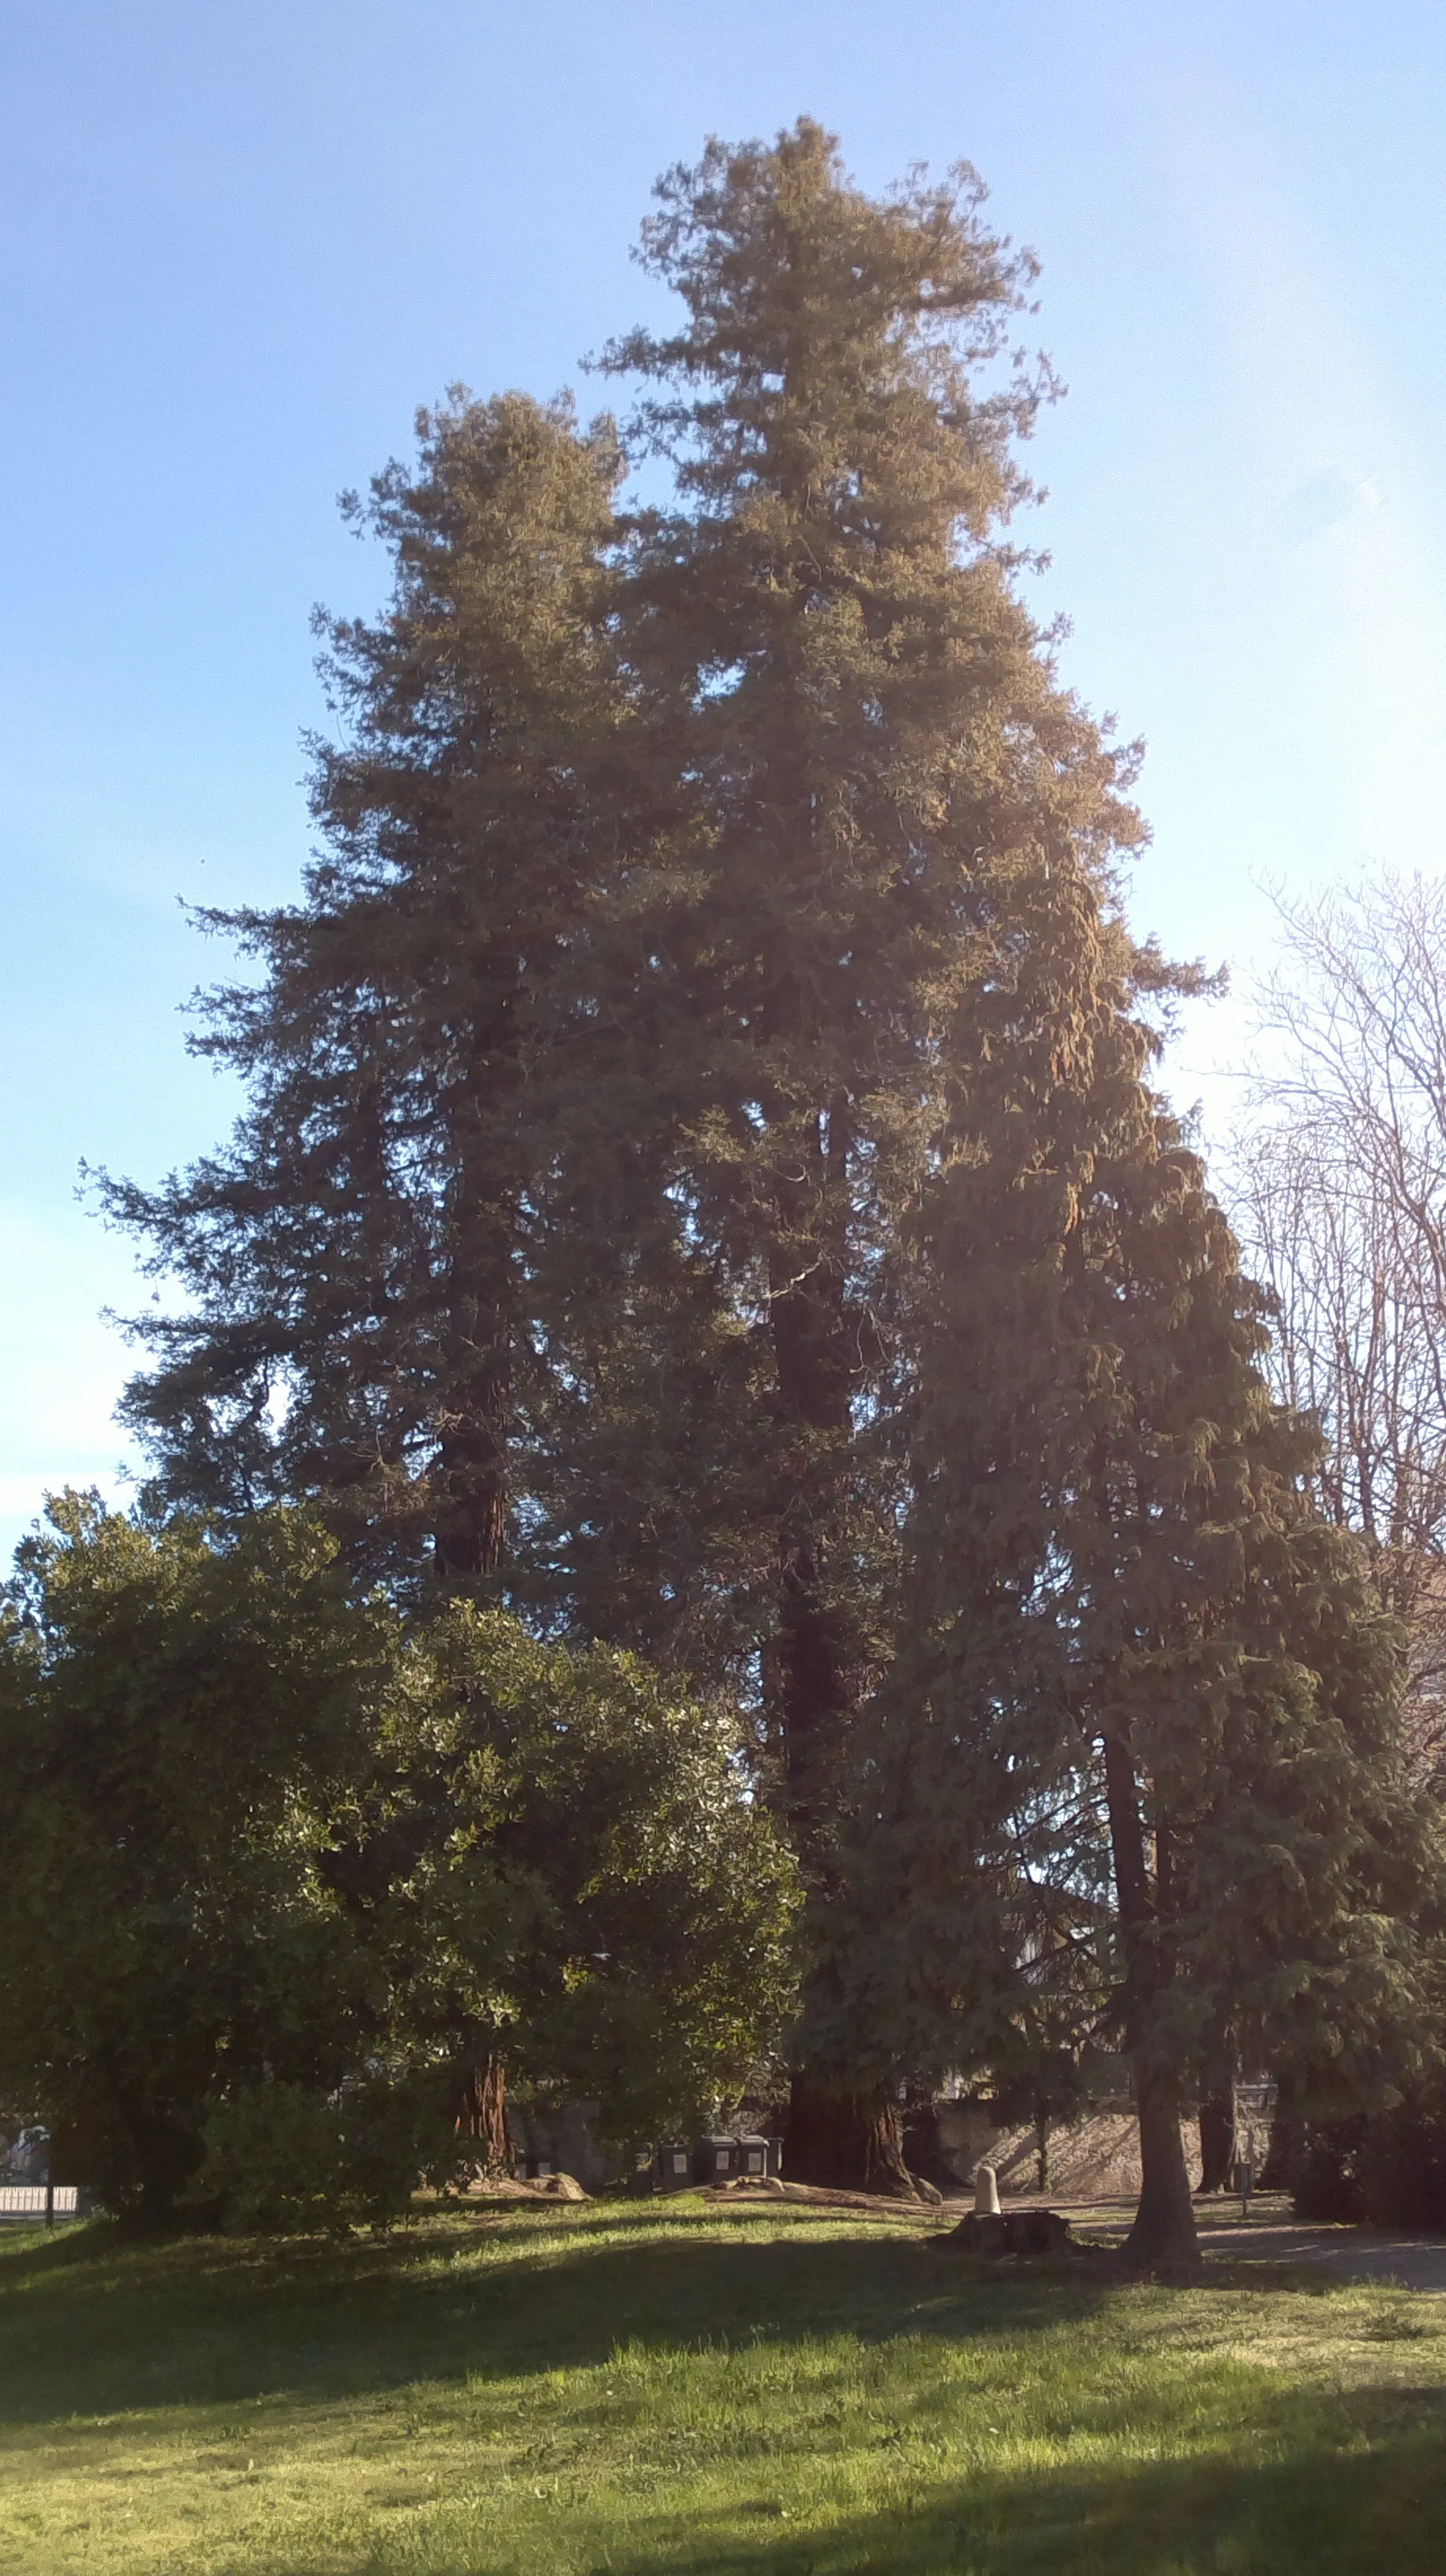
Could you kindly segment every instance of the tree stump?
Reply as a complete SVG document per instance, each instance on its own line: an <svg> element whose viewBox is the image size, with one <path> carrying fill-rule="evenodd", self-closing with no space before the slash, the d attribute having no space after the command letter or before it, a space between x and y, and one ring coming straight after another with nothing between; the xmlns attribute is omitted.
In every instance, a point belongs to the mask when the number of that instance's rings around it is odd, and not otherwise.
<svg viewBox="0 0 1446 2576"><path fill-rule="evenodd" d="M1074 2250L1070 2221L1049 2209L1029 2209L1006 2212L976 2210L967 2215L944 2241L964 2252L987 2258L1046 2255Z"/></svg>

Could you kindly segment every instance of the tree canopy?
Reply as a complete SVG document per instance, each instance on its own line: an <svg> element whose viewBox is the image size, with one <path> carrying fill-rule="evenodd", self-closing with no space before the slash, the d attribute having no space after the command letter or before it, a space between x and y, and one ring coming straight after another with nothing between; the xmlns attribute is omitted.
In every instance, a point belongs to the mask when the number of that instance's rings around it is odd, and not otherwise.
<svg viewBox="0 0 1446 2576"><path fill-rule="evenodd" d="M1177 2112L1190 2068L1230 2028L1285 2027L1319 2057L1417 1991L1404 1921L1431 1870L1420 1818L1396 1772L1395 1651L1344 1543L1312 1517L1310 1435L1262 1376L1262 1308L1200 1169L1153 1087L1155 1001L1199 984L1129 936L1117 878L1143 834L1125 751L1066 692L1020 593L1021 447L1053 380L1010 346L1035 268L989 228L971 170L868 197L805 119L771 144L718 145L661 180L640 257L682 311L676 329L626 333L601 362L637 395L625 429L513 395L422 415L417 466L390 466L361 515L392 553L394 594L379 620L323 624L341 732L316 748L313 806L325 841L295 908L208 918L260 960L260 982L211 997L197 1042L241 1073L251 1102L228 1148L155 1192L114 1184L109 1202L190 1294L127 1400L156 1457L158 1497L235 1522L261 1502L304 1499L340 1537L349 1567L421 1610L455 1599L427 1653L467 1660L501 1601L539 1635L627 1650L746 1711L751 1791L786 1830L809 1896L789 2150L796 2172L907 2187L895 2115L898 2075L948 2049L970 2066L1057 2041L1059 1995L1086 1989L1131 2052L1157 2192L1140 2249L1184 2242ZM435 1763L434 1810L468 1814L466 1726ZM544 1705L573 1668L539 1664L510 1709ZM633 2007L588 1971L598 2030ZM586 1783L562 1766L549 1842ZM460 1904L469 1882L448 1864L431 1896ZM648 462L647 502L621 488L625 464Z"/></svg>
<svg viewBox="0 0 1446 2576"><path fill-rule="evenodd" d="M249 1514L220 1547L191 1519L152 1532L75 1495L53 1506L51 1533L27 1545L0 1654L0 1927L8 1968L0 1992L0 2085L45 2109L63 2157L116 2200L168 2211L194 2187L210 2121L268 2091L313 2107L373 2076L413 2099L431 2129L398 2133L400 2190L409 2192L424 2131L439 2154L465 2070L502 2046L515 2076L597 2100L605 2133L621 2138L699 2116L738 2087L779 2036L790 2002L793 1873L779 1835L739 1779L737 1729L616 1651L542 1646L506 1614L455 1603L436 1622L406 1631L390 1604L350 1596L334 1538L292 1508Z"/></svg>

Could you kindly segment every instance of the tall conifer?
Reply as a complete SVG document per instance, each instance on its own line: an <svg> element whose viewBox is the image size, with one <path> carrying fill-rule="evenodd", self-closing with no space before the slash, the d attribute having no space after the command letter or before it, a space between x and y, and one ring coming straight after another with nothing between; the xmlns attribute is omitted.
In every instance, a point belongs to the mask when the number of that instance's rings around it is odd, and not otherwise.
<svg viewBox="0 0 1446 2576"><path fill-rule="evenodd" d="M428 1541L444 1573L474 1579L496 1568L545 1405L535 1288L547 1179L557 1177L567 1122L558 1112L560 1062L586 1047L597 1018L587 924L622 870L614 782L625 707L609 637L605 568L619 458L607 426L580 436L568 409L514 395L421 415L418 467L390 466L351 514L392 552L395 595L379 621L321 621L341 738L316 745L312 808L326 838L298 907L202 916L261 964L259 980L211 995L196 1048L240 1073L251 1098L230 1147L154 1192L110 1184L111 1213L151 1236L153 1270L176 1275L194 1300L190 1313L142 1326L162 1364L133 1383L125 1409L156 1455L162 1492L226 1513L278 1495L324 1497L364 1562L405 1570Z"/></svg>
<svg viewBox="0 0 1446 2576"><path fill-rule="evenodd" d="M392 610L329 637L347 739L319 755L315 804L328 841L298 911L219 920L262 960L264 982L220 997L201 1043L240 1069L253 1099L231 1150L154 1195L121 1188L112 1201L194 1293L194 1313L159 1328L163 1364L129 1398L172 1493L233 1509L274 1490L324 1495L370 1561L401 1563L426 1529L445 1571L471 1577L494 1564L513 1491L512 1589L583 1629L760 1685L765 1754L826 1919L840 1900L835 1840L857 1713L891 1659L916 1353L901 1241L940 1152L948 1108L945 1032L1026 931L1014 908L1021 846L1102 892L1114 853L1139 837L1118 757L1055 684L1046 649L1018 599L1003 527L1027 489L1013 457L1048 380L1009 361L1006 337L1034 270L988 230L972 173L872 200L847 181L830 138L806 120L772 146L718 147L662 183L643 258L684 302L679 334L621 342L611 362L651 384L641 427L674 461L678 507L636 514L610 575L612 449L515 397L425 423L420 470L381 478L372 516L399 566ZM903 2183L887 2094L798 2085L794 2168Z"/></svg>
<svg viewBox="0 0 1446 2576"><path fill-rule="evenodd" d="M380 478L370 514L398 567L385 616L328 630L344 738L318 753L315 806L327 841L296 910L213 918L261 960L262 982L218 997L200 1044L240 1070L252 1102L231 1149L156 1193L112 1193L194 1295L129 1400L172 1494L233 1511L275 1491L323 1496L364 1562L407 1570L424 1535L449 1581L494 1576L550 1619L757 1690L761 1777L788 1816L811 1889L811 1978L789 2144L795 2172L907 2188L891 2103L908 2064L988 2057L1093 1945L1137 2067L1150 2167L1141 2250L1184 2242L1170 2132L1186 2050L1228 2015L1328 2020L1327 1994L1399 1987L1387 1881L1415 1831L1390 1775L1388 1654L1297 1494L1301 1435L1260 1384L1257 1310L1194 1163L1150 1094L1140 991L1169 979L1114 913L1113 862L1140 837L1125 762L1064 692L1020 599L1005 526L1026 491L1014 454L1049 383L1006 348L1034 269L988 230L972 173L870 199L845 176L831 138L805 120L772 145L718 146L662 182L642 259L684 306L677 332L624 338L607 363L643 381L637 436L672 462L674 503L616 517L614 438L514 396L425 419L420 467ZM1299 1999L1267 1993L1270 1922Z"/></svg>
<svg viewBox="0 0 1446 2576"><path fill-rule="evenodd" d="M1317 1444L1308 1424L1274 1402L1262 1374L1262 1298L1240 1275L1236 1246L1172 1120L1143 1106L1101 1153L1092 1200L1065 1263L1071 1314L1088 1367L1084 1451L1060 1520L1060 1544L1073 1576L1074 1715L1101 1783L1112 1856L1120 1976L1118 2016L1134 2074L1145 2184L1126 2256L1141 2269L1192 2258L1195 2228L1179 2128L1189 2079L1222 2028L1250 2055L1368 2069L1371 2050L1405 2044L1424 2007L1423 1956L1411 1925L1435 1905L1436 1864L1426 1802L1409 1788L1402 1759L1399 1644L1350 1541L1318 1520L1303 1490Z"/></svg>
<svg viewBox="0 0 1446 2576"><path fill-rule="evenodd" d="M1313 1517L1301 1488L1312 1450L1308 1427L1273 1403L1260 1371L1261 1307L1199 1168L1146 1082L1151 1040L1129 1007L1139 972L1082 887L1038 866L1020 908L1033 924L1012 972L952 1032L957 1104L949 1155L920 1222L921 1362L904 1644L868 1724L850 1869L851 1904L816 1990L816 2046L824 2061L989 2066L1004 2073L1053 1998L1093 1992L1092 2033L1124 2040L1138 2099L1145 2184L1128 2258L1142 2269L1194 2260L1196 2234L1179 2128L1190 2076L1223 2029L1241 2049L1364 2079L1420 2005L1422 1956L1409 1926L1436 1879L1428 1819L1401 1772L1395 1646L1347 1543Z"/></svg>
<svg viewBox="0 0 1446 2576"><path fill-rule="evenodd" d="M771 1720L787 1807L825 1916L838 1895L831 1847L855 1714L892 1654L901 1458L898 1435L914 1372L898 1245L940 1142L946 1085L940 1037L1017 933L1009 892L1022 840L1096 884L1139 825L1119 798L1119 762L1053 682L1047 654L1018 601L999 531L1026 489L1012 455L1046 384L999 361L1033 268L987 230L971 172L871 201L846 180L831 138L805 121L770 148L711 146L698 168L673 171L644 234L643 264L681 295L686 319L674 337L634 334L609 352L609 364L652 383L639 425L673 463L680 507L634 520L625 601L627 650L644 679L656 759L690 789L696 856L687 898L659 917L666 1000L660 1078L676 1106L675 1196L692 1238L710 1250L735 1313L750 1318L770 1442L757 1453L754 1518L773 1533L773 1602L760 1604ZM793 2166L827 2180L901 2177L888 2094L820 2088L797 2081L789 2143Z"/></svg>

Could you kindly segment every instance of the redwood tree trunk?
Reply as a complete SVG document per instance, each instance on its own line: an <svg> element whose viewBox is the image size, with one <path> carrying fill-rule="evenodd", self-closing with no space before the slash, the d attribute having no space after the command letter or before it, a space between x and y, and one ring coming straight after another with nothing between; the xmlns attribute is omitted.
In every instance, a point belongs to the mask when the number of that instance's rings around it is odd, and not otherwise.
<svg viewBox="0 0 1446 2576"><path fill-rule="evenodd" d="M961 2176L951 2166L945 2154L940 2119L932 2082L915 2080L909 2085L902 2114L903 2161L911 2178L924 2180L947 2197L957 2196L964 2188Z"/></svg>
<svg viewBox="0 0 1446 2576"><path fill-rule="evenodd" d="M830 2092L816 2085L806 2073L793 2076L784 2153L785 2178L835 2189L863 2191L911 2201L918 2198L903 2157L897 2105L887 2088L867 2094Z"/></svg>
<svg viewBox="0 0 1446 2576"><path fill-rule="evenodd" d="M504 2062L494 2055L468 2070L461 2084L454 2125L459 2135L477 2144L477 2165L488 2175L511 2175L514 2162L506 2118L506 2090Z"/></svg>
<svg viewBox="0 0 1446 2576"><path fill-rule="evenodd" d="M454 1581L477 1581L495 1572L505 1555L509 1506L509 1446L513 1406L512 1369L517 1299L512 1267L517 1175L498 1135L498 1121L517 1084L515 1013L518 960L506 952L491 961L489 1010L473 1033L468 1066L446 1101L445 1115L455 1158L454 1244L446 1290L442 1373L438 1388L437 1517L433 1540L439 1572Z"/></svg>
<svg viewBox="0 0 1446 2576"><path fill-rule="evenodd" d="M782 1423L799 1431L800 1472L780 1532L779 1668L786 1801L790 1823L814 1905L826 1908L833 1887L827 1839L836 1796L835 1775L864 1676L856 1615L830 1579L839 1530L846 1517L851 1406L858 1364L857 1337L848 1331L842 1257L834 1235L846 1197L848 1130L841 1103L812 1121L800 1154L801 1171L775 1177L783 1237L770 1252L771 1325ZM784 2171L795 2181L916 2199L904 2158L897 2104L887 2087L864 2093L839 2089L806 2064L793 2072Z"/></svg>
<svg viewBox="0 0 1446 2576"><path fill-rule="evenodd" d="M1262 2191L1285 2191L1293 2189L1296 2165L1304 2143L1304 2123L1296 2109L1289 2081L1283 2077L1278 2084L1275 2112L1272 2119L1266 2160L1256 2186Z"/></svg>
<svg viewBox="0 0 1446 2576"><path fill-rule="evenodd" d="M818 1209L839 1195L843 1142L838 1121L825 1152L816 1121L804 1164L811 1187L806 1191L793 1178L776 1182L781 1214L794 1220L785 1241L770 1254L771 1322L780 1412L788 1451L797 1438L797 1465L785 1464L786 1509L779 1535L780 1597L779 1650L786 1794L794 1834L809 1877L823 1887L817 1845L832 1808L833 1775L844 1729L858 1694L859 1656L848 1607L829 1583L831 1546L846 1509L853 1367L846 1326L842 1269L838 1254L821 1239L808 1240Z"/></svg>
<svg viewBox="0 0 1446 2576"><path fill-rule="evenodd" d="M1049 2156L1050 2120L1045 2112L1036 2115L1034 2126L1036 2150L1036 2188L1043 2195L1049 2188Z"/></svg>
<svg viewBox="0 0 1446 2576"><path fill-rule="evenodd" d="M475 1581L495 1571L502 1560L506 1540L508 1508L507 1446L510 1423L510 1375L505 1351L490 1355L469 1395L468 1414L445 1430L438 1448L442 1499L433 1541L439 1572L454 1581Z"/></svg>
<svg viewBox="0 0 1446 2576"><path fill-rule="evenodd" d="M1189 2178L1180 2130L1184 2092L1177 2073L1160 2055L1159 2022L1174 1974L1171 1946L1172 1902L1169 1838L1163 1822L1156 1820L1153 1874L1148 1866L1141 1790L1126 1730L1107 1728L1104 1737L1105 1782L1121 1941L1125 1964L1123 1996L1124 2038L1134 2075L1142 2165L1142 2195L1122 2258L1129 2271L1196 2269L1201 2261Z"/></svg>

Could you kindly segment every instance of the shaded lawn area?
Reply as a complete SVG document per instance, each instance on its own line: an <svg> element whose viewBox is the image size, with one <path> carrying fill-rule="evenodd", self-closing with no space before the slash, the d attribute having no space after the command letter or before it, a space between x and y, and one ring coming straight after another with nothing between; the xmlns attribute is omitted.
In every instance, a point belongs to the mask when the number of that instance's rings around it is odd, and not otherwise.
<svg viewBox="0 0 1446 2576"><path fill-rule="evenodd" d="M387 2244L202 2240L139 2247L96 2224L46 2241L28 2230L0 2237L0 2571L12 2576L76 2569L151 2576L492 2576L650 2576L685 2568L720 2576L923 2576L1437 2576L1446 2563L1446 2301L1379 2286L1335 2287L1239 2262L1217 2264L1197 2289L1109 2286L1078 2266L972 2272L919 2226L778 2208L725 2216L684 2201L429 2219Z"/></svg>

